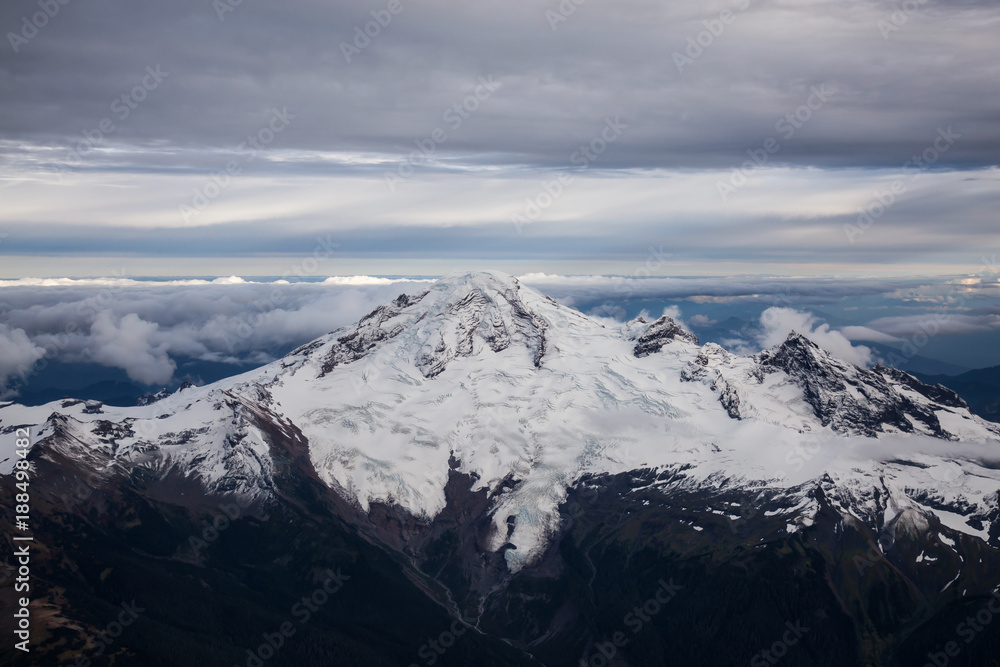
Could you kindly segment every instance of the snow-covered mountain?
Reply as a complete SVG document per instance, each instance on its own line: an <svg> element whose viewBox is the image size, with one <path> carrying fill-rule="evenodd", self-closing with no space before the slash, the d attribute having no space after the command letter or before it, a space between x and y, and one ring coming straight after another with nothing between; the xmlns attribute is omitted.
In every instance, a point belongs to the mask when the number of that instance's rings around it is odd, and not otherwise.
<svg viewBox="0 0 1000 667"><path fill-rule="evenodd" d="M512 573L537 560L557 531L568 491L587 477L643 470L683 472L661 486L770 493L785 497L788 532L811 523L820 506L813 491L820 487L845 516L882 533L899 521L922 527L940 524L1000 547L1000 470L988 463L1000 459L1000 426L977 418L955 393L888 368L863 369L836 359L799 334L754 356L736 356L713 344L699 345L697 338L668 317L615 325L580 314L496 272L449 275L421 293L405 294L373 311L354 326L335 331L260 369L204 387L188 387L139 407L115 408L90 402L64 401L38 407L0 406L0 431L31 425L36 456L72 460L102 479L139 474L168 486L176 479L195 480L205 491L265 503L275 494L275 442L340 497L365 513L375 504L396 508L421 521L431 521L445 509L448 478L453 471L472 479L471 493L487 492L491 527L480 541L485 550L502 554ZM13 451L0 452L0 474L12 471Z"/></svg>
<svg viewBox="0 0 1000 667"><path fill-rule="evenodd" d="M141 633L121 639L114 665L249 664L247 656L332 565L343 565L351 581L281 653L293 665L352 658L352 664L579 665L747 664L796 618L811 628L783 665L913 665L951 639L959 615L976 612L1000 584L1000 426L974 416L959 396L893 369L853 367L798 334L756 355L738 356L698 339L670 317L621 323L581 315L497 272L450 275L421 292L401 295L351 326L323 336L269 365L215 384L152 395L129 409L70 399L36 407L0 404L0 487L14 495L15 431L30 429L32 568L43 639L33 664L61 664L69 648L102 665L92 639L105 612L122 598L149 601ZM673 591L668 610L640 624L624 645L608 643L642 604L666 587ZM980 643L962 647L966 664L982 664L1000 650L1000 632L984 632ZM427 642L473 627L443 655ZM14 532L13 509L0 504L0 525ZM10 564L0 564L0 581L13 582Z"/></svg>

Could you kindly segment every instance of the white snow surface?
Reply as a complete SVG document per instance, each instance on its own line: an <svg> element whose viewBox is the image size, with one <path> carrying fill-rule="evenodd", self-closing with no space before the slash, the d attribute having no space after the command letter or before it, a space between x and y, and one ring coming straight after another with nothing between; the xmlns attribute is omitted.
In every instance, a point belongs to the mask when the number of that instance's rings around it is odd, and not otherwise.
<svg viewBox="0 0 1000 667"><path fill-rule="evenodd" d="M342 338L355 332L355 326L336 331L267 366L208 386L187 388L149 406L86 411L86 405L0 406L0 474L9 474L13 465L13 426L30 425L35 442L51 432L54 415L62 415L75 438L75 456L88 458L99 472L130 464L195 476L209 489L266 496L272 468L265 436L240 415L260 402L307 437L311 462L323 481L367 511L373 501L392 503L429 520L443 510L450 460L476 479L475 489L496 489L507 478L519 482L500 496L493 510L497 549L509 540L516 548L505 551L509 568L515 572L541 553L558 526L558 508L580 475L688 465L685 484L719 487L766 486L792 491L829 475L843 512L869 521L878 511L887 523L908 511L937 514L913 499L923 489L944 502L960 501L983 515L997 506L1000 470L980 462L1000 459L996 427L961 409L947 408L947 420L958 427L961 443L921 435L889 433L875 438L837 434L819 421L795 384L782 372L754 380L754 357L737 357L716 346L671 340L660 351L638 359L632 351L646 324L636 321L613 327L558 304L501 273L454 274L435 283L413 287L412 296L430 288L419 302L387 304L359 326L371 343L354 358L344 357ZM90 434L97 420L128 423L135 435L120 437L114 449ZM681 373L701 354L710 360L704 381L683 380ZM718 396L728 389L743 398L741 420L730 417ZM984 539L986 531L973 530L957 515L940 518L950 527ZM805 526L815 505L803 496L798 508ZM335 350L341 350L337 365L324 368ZM508 516L515 516L514 533L506 539Z"/></svg>

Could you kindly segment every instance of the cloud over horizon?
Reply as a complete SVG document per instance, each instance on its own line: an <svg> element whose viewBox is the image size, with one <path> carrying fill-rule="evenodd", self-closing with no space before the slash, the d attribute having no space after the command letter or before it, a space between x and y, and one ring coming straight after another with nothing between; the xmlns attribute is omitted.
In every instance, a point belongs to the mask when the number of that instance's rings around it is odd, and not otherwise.
<svg viewBox="0 0 1000 667"><path fill-rule="evenodd" d="M52 362L95 364L124 370L132 381L154 387L176 382L179 360L188 359L242 367L267 363L295 347L356 321L379 305L401 294L426 290L429 281L371 276L313 277L310 282L280 280L258 281L233 276L219 279L145 280L122 278L0 281L0 393L9 393L23 378L30 378L33 364ZM694 325L699 335L710 334L735 352L753 353L780 343L795 330L835 355L862 366L874 361L872 350L853 341L898 344L937 322L935 336L972 335L997 326L998 313L977 305L996 298L1000 284L938 279L751 278L657 278L538 275L521 276L522 284L596 317L619 320L659 312ZM842 325L834 326L813 310L875 300L874 310L861 312L840 308ZM989 294L947 307L936 301L949 289L958 294ZM873 318L868 314L901 304L900 292L915 304L901 314ZM733 318L746 324L735 338L718 319ZM697 312L699 308L710 308L715 318ZM854 320L842 321L852 311Z"/></svg>
<svg viewBox="0 0 1000 667"><path fill-rule="evenodd" d="M151 386L167 385L173 381L179 357L238 365L267 363L297 345L354 322L378 304L419 288L423 283L383 281L373 284L358 276L358 285L327 283L256 283L241 281L166 281L149 285L126 279L58 281L44 287L32 281L0 287L3 320L0 324L0 392L10 390L11 383L30 375L35 362L92 363L124 370L132 381Z"/></svg>

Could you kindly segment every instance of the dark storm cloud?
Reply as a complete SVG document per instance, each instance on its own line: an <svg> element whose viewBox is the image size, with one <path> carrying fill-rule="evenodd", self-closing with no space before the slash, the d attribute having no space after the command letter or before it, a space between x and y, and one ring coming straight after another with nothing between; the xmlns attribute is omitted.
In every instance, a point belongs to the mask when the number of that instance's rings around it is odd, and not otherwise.
<svg viewBox="0 0 1000 667"><path fill-rule="evenodd" d="M266 123L272 108L289 109L297 118L274 146L291 151L307 170L338 172L346 167L307 156L308 151L399 156L441 123L443 114L472 93L480 77L492 77L503 85L440 148L466 165L562 166L573 148L594 138L604 118L620 116L631 128L601 160L601 167L730 168L772 135L782 143L772 162L829 167L897 165L923 146L939 126L952 126L964 137L937 167L979 167L996 163L1000 141L996 3L913 2L914 11L886 33L895 4L860 0L845 2L750 1L703 3L587 0L561 21L556 0L488 4L435 0L400 0L400 10L358 54L342 50L389 2L271 2L247 0L223 13L210 0L148 1L72 0L60 8L26 43L11 39L40 8L36 1L10 0L0 8L0 93L5 101L0 133L18 164L59 162L59 152L108 117L115 126L103 145L116 151L90 155L84 166L167 171L211 167L213 150L230 149ZM724 9L734 12L731 21L680 72L675 61ZM827 97L786 140L775 124L806 105L817 88ZM141 102L126 99L130 114L122 119L122 102L157 65L168 74Z"/></svg>

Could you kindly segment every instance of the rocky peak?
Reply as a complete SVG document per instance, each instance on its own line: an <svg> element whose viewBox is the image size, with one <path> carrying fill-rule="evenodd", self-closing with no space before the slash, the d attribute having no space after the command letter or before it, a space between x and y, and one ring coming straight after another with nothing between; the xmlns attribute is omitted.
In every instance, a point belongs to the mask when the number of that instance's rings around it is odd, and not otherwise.
<svg viewBox="0 0 1000 667"><path fill-rule="evenodd" d="M526 300L519 282L514 278L498 272L476 272L461 274L451 274L434 285L433 291L441 294L423 327L423 344L416 363L425 377L432 377L441 373L454 358L472 356L486 349L499 353L514 344L524 345L531 353L534 365L539 368L546 349L547 322Z"/></svg>
<svg viewBox="0 0 1000 667"><path fill-rule="evenodd" d="M811 340L796 332L792 332L780 345L760 353L758 357L760 364L766 369L781 370L791 373L811 371L831 376L830 369L831 363L836 366L840 366L844 364L835 359Z"/></svg>
<svg viewBox="0 0 1000 667"><path fill-rule="evenodd" d="M876 365L873 370L881 375L909 388L935 402L949 407L969 409L968 403L952 390L940 384L931 386L922 382L915 377L901 370L890 368L880 365Z"/></svg>
<svg viewBox="0 0 1000 667"><path fill-rule="evenodd" d="M899 376L862 368L836 358L802 335L794 332L780 345L757 355L758 362L765 373L784 372L802 389L805 399L823 426L828 426L837 432L875 437L878 433L892 431L908 433L921 432L946 439L955 437L943 429L936 412L941 405L930 394L937 393L910 376L903 384L921 394L930 401L916 401L894 387L901 382ZM946 400L953 401L952 397L945 396Z"/></svg>
<svg viewBox="0 0 1000 667"><path fill-rule="evenodd" d="M146 394L139 397L136 402L136 406L147 406L160 401L172 395L173 394L195 386L195 384L189 381L186 381L180 385L174 393L165 388L153 394Z"/></svg>
<svg viewBox="0 0 1000 667"><path fill-rule="evenodd" d="M645 357L660 351L668 343L678 340L696 345L700 344L698 338L690 332L685 330L674 320L667 316L663 316L649 325L637 339L633 354L637 357ZM639 322L644 322L640 317Z"/></svg>
<svg viewBox="0 0 1000 667"><path fill-rule="evenodd" d="M320 376L325 375L338 366L353 362L364 357L379 344L400 334L405 328L399 318L405 310L410 309L419 304L428 293L413 296L402 294L393 301L380 306L362 318L354 329L336 337L336 341L328 351L323 361ZM290 356L311 352L314 345L308 345L293 352Z"/></svg>
<svg viewBox="0 0 1000 667"><path fill-rule="evenodd" d="M454 358L474 356L485 350L500 352L515 344L523 345L531 352L534 365L539 367L546 348L546 321L539 313L539 308L563 308L528 291L532 296L528 299L517 279L499 272L452 273L434 283L428 291L415 295L402 294L391 302L380 306L364 317L355 328L334 332L334 343L325 353L320 376L326 375L335 368L364 358L374 349L405 333L403 356L409 357L424 376L430 378L440 374ZM312 344L295 351L293 355L308 354L320 346Z"/></svg>

